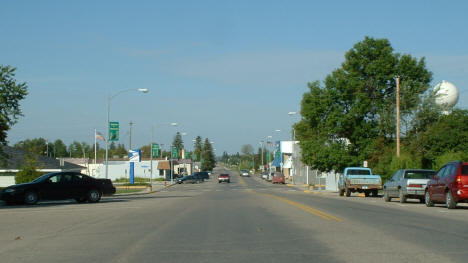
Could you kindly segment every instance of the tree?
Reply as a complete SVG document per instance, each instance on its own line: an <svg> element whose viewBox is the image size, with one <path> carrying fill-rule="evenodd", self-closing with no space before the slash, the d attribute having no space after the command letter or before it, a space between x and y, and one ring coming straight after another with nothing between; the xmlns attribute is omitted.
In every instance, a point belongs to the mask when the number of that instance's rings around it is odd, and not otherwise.
<svg viewBox="0 0 468 263"><path fill-rule="evenodd" d="M312 167L323 171L340 170L347 166L360 165L364 160L368 160L377 149L376 141L380 140L386 145L393 143L395 135L395 92L396 84L394 78L399 75L402 79L400 90L401 102L400 106L403 119L410 119L421 100L421 96L429 87L432 75L426 68L424 58L418 60L408 55L401 55L394 52L388 40L366 37L363 41L359 42L345 54L345 60L340 67L326 77L323 86L317 81L308 84L309 92L304 94L301 104L301 112L303 119L295 125L296 133L299 140L303 155L303 161Z"/></svg>
<svg viewBox="0 0 468 263"><path fill-rule="evenodd" d="M214 152L213 154L213 149L210 142L208 138L206 138L204 143L203 146L202 158L203 158L202 166L202 170L207 171L211 171L216 166L216 162Z"/></svg>
<svg viewBox="0 0 468 263"><path fill-rule="evenodd" d="M37 171L40 168L38 164L38 155L32 152L28 152L25 156L25 158L24 163L20 169L20 170L15 176L15 183L17 184L30 182L43 174Z"/></svg>
<svg viewBox="0 0 468 263"><path fill-rule="evenodd" d="M19 102L25 98L28 93L26 83L17 83L15 78L15 74L16 68L12 68L11 66L6 66L0 65L0 145L6 145L7 141L7 131L16 123L18 119L22 114L20 107ZM0 161L4 159L4 154L0 146Z"/></svg>
<svg viewBox="0 0 468 263"><path fill-rule="evenodd" d="M197 157L193 159L195 160L193 161L199 162L201 160L201 156L203 149L202 141L202 137L201 136L197 136L195 140L194 151L194 157Z"/></svg>
<svg viewBox="0 0 468 263"><path fill-rule="evenodd" d="M32 139L28 139L18 142L13 147L18 148L24 150L24 151L33 153L37 155L46 155L47 151L47 145L48 145L47 141L43 138L36 138Z"/></svg>
<svg viewBox="0 0 468 263"><path fill-rule="evenodd" d="M68 156L68 153L67 148L63 141L59 139L57 139L54 143L54 157L59 158L63 158Z"/></svg>
<svg viewBox="0 0 468 263"><path fill-rule="evenodd" d="M179 158L180 158L180 155L183 148L184 150L184 146L181 134L179 133L181 132L177 132L174 138L172 146L176 148L177 149Z"/></svg>

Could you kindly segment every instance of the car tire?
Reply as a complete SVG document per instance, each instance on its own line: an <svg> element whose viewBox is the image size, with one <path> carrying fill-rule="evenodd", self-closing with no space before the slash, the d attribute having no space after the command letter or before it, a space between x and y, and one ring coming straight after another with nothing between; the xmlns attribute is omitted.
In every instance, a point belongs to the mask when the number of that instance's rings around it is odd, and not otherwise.
<svg viewBox="0 0 468 263"><path fill-rule="evenodd" d="M428 189L425 193L425 203L427 207L433 207L434 205L433 201L431 200L429 191Z"/></svg>
<svg viewBox="0 0 468 263"><path fill-rule="evenodd" d="M400 203L405 203L407 202L407 198L404 194L401 188L399 191L399 199Z"/></svg>
<svg viewBox="0 0 468 263"><path fill-rule="evenodd" d="M90 203L95 203L99 202L101 198L101 194L98 190L94 189L92 189L88 191L87 196L87 201Z"/></svg>
<svg viewBox="0 0 468 263"><path fill-rule="evenodd" d="M389 196L387 191L384 191L384 193L383 197L385 202L390 202L391 201L391 197Z"/></svg>
<svg viewBox="0 0 468 263"><path fill-rule="evenodd" d="M425 202L425 198L420 198L419 201L420 199L420 203L424 204Z"/></svg>
<svg viewBox="0 0 468 263"><path fill-rule="evenodd" d="M229 179L227 182L228 183L230 183Z"/></svg>
<svg viewBox="0 0 468 263"><path fill-rule="evenodd" d="M457 205L457 204L453 198L453 197L450 190L449 189L446 193L446 207L449 209L455 209Z"/></svg>
<svg viewBox="0 0 468 263"><path fill-rule="evenodd" d="M218 181L218 183L221 183L221 181Z"/></svg>
<svg viewBox="0 0 468 263"><path fill-rule="evenodd" d="M339 196L344 196L344 189L340 189L339 192Z"/></svg>
<svg viewBox="0 0 468 263"><path fill-rule="evenodd" d="M29 205L33 205L37 203L39 199L38 194L34 191L27 191L25 194L24 200L25 204Z"/></svg>
<svg viewBox="0 0 468 263"><path fill-rule="evenodd" d="M346 197L350 197L351 195L351 190L348 188L346 188L345 193L346 193Z"/></svg>
<svg viewBox="0 0 468 263"><path fill-rule="evenodd" d="M369 191L364 191L364 193L365 197L369 197L370 193Z"/></svg>

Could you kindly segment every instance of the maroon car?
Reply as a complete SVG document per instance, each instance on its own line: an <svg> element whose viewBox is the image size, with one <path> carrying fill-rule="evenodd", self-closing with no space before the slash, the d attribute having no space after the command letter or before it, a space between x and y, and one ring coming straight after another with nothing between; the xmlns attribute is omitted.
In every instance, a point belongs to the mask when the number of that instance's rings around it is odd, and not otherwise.
<svg viewBox="0 0 468 263"><path fill-rule="evenodd" d="M448 209L456 208L457 203L468 203L468 162L453 161L446 164L435 174L433 179L428 183L425 192L425 200L426 206L430 207L434 205L434 203L445 203Z"/></svg>
<svg viewBox="0 0 468 263"><path fill-rule="evenodd" d="M278 172L277 171L274 175L273 180L272 178L272 183L275 184L285 184L285 179L284 175Z"/></svg>

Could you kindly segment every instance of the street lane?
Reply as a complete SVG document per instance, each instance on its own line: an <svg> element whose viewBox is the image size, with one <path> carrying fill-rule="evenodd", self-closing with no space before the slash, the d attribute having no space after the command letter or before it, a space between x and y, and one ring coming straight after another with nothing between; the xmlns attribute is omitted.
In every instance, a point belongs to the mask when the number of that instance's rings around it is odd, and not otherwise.
<svg viewBox="0 0 468 263"><path fill-rule="evenodd" d="M210 180L202 184L176 185L154 194L105 198L99 204L78 204L71 202L51 202L34 206L0 207L0 252L3 262L79 262L86 261L109 262L367 262L466 262L468 253L465 248L468 235L466 226L468 210L463 208L451 211L441 207L427 208L419 204L409 204L402 206L395 202L385 203L379 198L339 197L335 194L314 195L293 187L272 184L255 177L240 177L231 171L231 183L218 184L215 177L222 170L217 170Z"/></svg>

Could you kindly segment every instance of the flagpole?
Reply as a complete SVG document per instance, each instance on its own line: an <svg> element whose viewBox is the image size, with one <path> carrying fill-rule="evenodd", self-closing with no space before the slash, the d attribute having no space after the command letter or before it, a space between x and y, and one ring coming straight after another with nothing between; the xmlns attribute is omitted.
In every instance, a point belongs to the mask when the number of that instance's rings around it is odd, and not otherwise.
<svg viewBox="0 0 468 263"><path fill-rule="evenodd" d="M96 136L97 136L96 132L97 132L95 128L94 140L95 138L94 143L95 141L94 146L95 155L94 158L95 156L94 160L94 164L96 164L97 154L97 141Z"/></svg>

